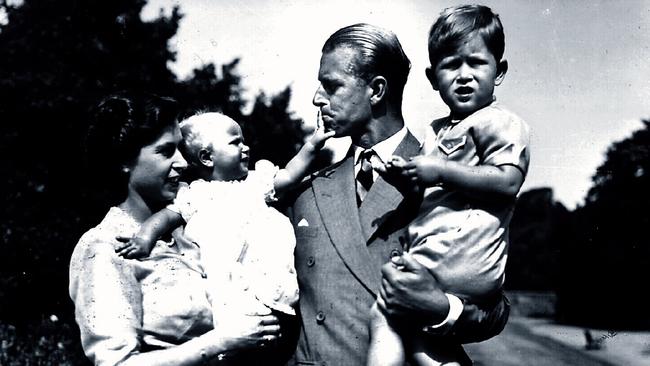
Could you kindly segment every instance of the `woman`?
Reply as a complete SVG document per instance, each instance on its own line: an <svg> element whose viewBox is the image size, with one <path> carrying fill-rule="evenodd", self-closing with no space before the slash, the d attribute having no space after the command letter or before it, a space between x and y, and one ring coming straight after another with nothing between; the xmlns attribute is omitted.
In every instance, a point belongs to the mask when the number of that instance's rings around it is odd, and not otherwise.
<svg viewBox="0 0 650 366"><path fill-rule="evenodd" d="M231 358L237 353L262 346L278 339L280 328L277 317L270 315L244 315L221 320L216 313L213 328L213 316L205 288L205 276L198 260L199 247L182 236L182 229L175 230L166 240L158 241L149 257L140 261L124 259L115 254L116 237L129 237L136 233L140 224L175 198L179 185L179 175L188 166L177 149L181 136L177 121L177 107L173 100L153 96L139 97L115 96L107 99L98 106L95 120L88 133L87 146L89 162L99 175L94 176L107 187L113 187L117 206L111 207L101 223L83 235L73 252L70 267L70 295L75 305L76 320L79 326L84 353L97 365L199 365ZM249 327L232 327L224 323L234 321ZM241 329L236 334L224 334L231 329Z"/></svg>

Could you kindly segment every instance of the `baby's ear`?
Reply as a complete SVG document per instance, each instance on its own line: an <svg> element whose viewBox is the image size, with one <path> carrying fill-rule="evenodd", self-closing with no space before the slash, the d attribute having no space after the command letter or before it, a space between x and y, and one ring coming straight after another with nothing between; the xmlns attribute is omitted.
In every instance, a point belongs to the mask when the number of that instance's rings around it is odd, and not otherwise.
<svg viewBox="0 0 650 366"><path fill-rule="evenodd" d="M198 160L201 165L205 167L211 168L213 167L212 154L210 150L203 148L205 149L200 149L198 153Z"/></svg>
<svg viewBox="0 0 650 366"><path fill-rule="evenodd" d="M500 85L503 81L507 72L508 68L508 63L506 59L502 59L497 65L497 72L495 80L495 86L496 86Z"/></svg>
<svg viewBox="0 0 650 366"><path fill-rule="evenodd" d="M425 73L427 78L431 84L434 90L437 91L439 90L437 80L435 75L435 71L432 67L428 67L425 69Z"/></svg>

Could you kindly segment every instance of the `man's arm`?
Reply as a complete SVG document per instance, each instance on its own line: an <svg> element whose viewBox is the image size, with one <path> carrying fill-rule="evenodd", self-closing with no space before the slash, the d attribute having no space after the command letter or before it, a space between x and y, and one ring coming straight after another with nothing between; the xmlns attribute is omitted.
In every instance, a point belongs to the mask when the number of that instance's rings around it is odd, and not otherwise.
<svg viewBox="0 0 650 366"><path fill-rule="evenodd" d="M406 253L401 256L401 264L399 268L390 262L382 267L382 284L378 304L385 312L389 318L399 319L407 324L422 328L433 325L441 325L436 327L443 334L454 336L460 343L468 343L486 340L500 333L507 322L510 307L508 299L500 292L493 301L479 304L463 303L462 311L457 319L447 319L451 309L448 295L441 290L436 279L427 269ZM453 323L450 328L443 323L449 321Z"/></svg>

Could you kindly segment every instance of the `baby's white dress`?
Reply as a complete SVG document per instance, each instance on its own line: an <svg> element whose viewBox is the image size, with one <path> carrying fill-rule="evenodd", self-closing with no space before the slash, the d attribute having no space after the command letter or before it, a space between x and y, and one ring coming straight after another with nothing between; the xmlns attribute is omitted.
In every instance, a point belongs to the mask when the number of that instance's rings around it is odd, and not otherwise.
<svg viewBox="0 0 650 366"><path fill-rule="evenodd" d="M295 316L294 306L298 299L298 287L293 257L296 241L292 225L286 216L267 204L275 200L274 177L279 168L268 161L260 160L243 181L213 181L197 180L186 186L181 187L175 200L168 208L181 214L186 222L185 234L201 248L201 258L210 286L209 292L216 317L224 318L228 312L234 315L267 313L272 309Z"/></svg>

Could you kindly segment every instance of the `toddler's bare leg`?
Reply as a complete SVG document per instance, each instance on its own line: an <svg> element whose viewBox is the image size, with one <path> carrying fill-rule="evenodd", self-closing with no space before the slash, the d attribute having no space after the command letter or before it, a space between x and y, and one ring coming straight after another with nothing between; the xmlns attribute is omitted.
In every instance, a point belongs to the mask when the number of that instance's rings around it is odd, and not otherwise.
<svg viewBox="0 0 650 366"><path fill-rule="evenodd" d="M403 366L405 361L405 352L401 337L391 326L385 316L375 302L370 311L370 342L367 360L367 366Z"/></svg>
<svg viewBox="0 0 650 366"><path fill-rule="evenodd" d="M412 337L412 341L411 358L413 365L422 366L458 366L471 365L471 361L462 349L461 345L454 343L448 342L441 337L437 343L435 338Z"/></svg>

